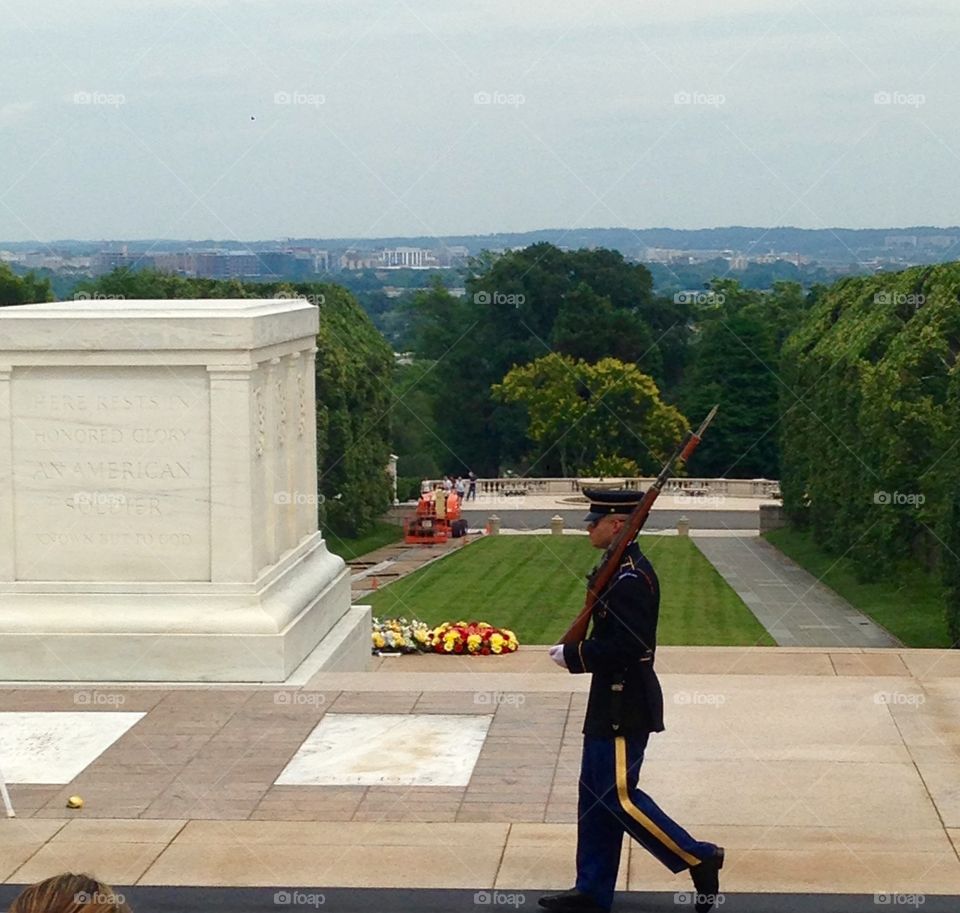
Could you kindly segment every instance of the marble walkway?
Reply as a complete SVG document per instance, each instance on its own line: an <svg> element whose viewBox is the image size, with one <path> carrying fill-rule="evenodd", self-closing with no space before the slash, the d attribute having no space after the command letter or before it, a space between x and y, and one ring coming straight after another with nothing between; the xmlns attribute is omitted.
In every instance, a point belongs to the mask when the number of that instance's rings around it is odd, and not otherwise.
<svg viewBox="0 0 960 913"><path fill-rule="evenodd" d="M508 892L566 888L572 882L579 736L588 682L553 667L543 647L525 646L515 655L497 659L435 656L383 658L371 673L318 674L303 686L21 686L0 688L0 769L6 769L18 818L0 821L0 881L22 885L64 870L87 870L120 885L457 888ZM641 785L692 832L727 846L724 891L928 895L960 895L960 652L916 650L662 647L657 658L666 694L667 731L651 739ZM636 846L625 843L620 887L646 891L685 891L686 880L671 875ZM84 798L81 810L65 807L73 794Z"/></svg>
<svg viewBox="0 0 960 913"><path fill-rule="evenodd" d="M693 542L743 600L779 646L836 647L893 647L902 645L895 637L765 540L756 536L715 537L693 536Z"/></svg>

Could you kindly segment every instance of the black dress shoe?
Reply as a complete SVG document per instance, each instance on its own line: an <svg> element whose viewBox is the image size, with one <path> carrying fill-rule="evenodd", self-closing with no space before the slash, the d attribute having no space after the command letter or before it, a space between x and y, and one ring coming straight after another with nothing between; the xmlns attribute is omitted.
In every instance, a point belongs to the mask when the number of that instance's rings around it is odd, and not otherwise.
<svg viewBox="0 0 960 913"><path fill-rule="evenodd" d="M696 894L694 906L696 913L709 913L716 903L719 892L719 870L724 866L724 849L719 846L715 855L703 861L690 869Z"/></svg>
<svg viewBox="0 0 960 913"><path fill-rule="evenodd" d="M542 907L557 913L609 913L606 909L597 904L590 896L575 889L558 894L539 897L538 904Z"/></svg>

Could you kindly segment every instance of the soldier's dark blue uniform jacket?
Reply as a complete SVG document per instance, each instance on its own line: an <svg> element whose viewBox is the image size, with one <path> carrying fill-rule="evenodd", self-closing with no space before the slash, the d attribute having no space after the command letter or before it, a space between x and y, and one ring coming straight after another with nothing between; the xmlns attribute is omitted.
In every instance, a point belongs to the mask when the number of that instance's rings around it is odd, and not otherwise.
<svg viewBox="0 0 960 913"><path fill-rule="evenodd" d="M583 731L586 735L608 737L664 731L662 691L654 669L659 601L659 582L652 567L635 540L626 550L619 567L608 585L600 594L592 616L592 626L586 641L564 645L564 657L568 669L574 673L593 673Z"/></svg>

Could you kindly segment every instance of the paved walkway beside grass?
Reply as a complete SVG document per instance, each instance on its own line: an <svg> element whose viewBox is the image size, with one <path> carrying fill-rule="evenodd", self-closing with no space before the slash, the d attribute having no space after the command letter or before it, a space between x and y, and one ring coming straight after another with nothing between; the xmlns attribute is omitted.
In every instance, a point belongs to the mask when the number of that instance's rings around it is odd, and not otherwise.
<svg viewBox="0 0 960 913"><path fill-rule="evenodd" d="M524 893L530 906L539 890L567 888L573 882L577 773L587 677L570 675L552 665L544 647L526 647L507 657L418 656L380 659L376 671L352 674L320 673L301 689L278 686L12 686L0 688L0 745L13 713L62 712L64 732L71 731L67 714L145 714L67 783L10 783L19 818L0 821L0 881L22 885L65 870L87 870L116 885L268 886L276 890L410 886ZM952 651L831 649L662 647L657 660L665 690L667 731L652 738L640 783L693 833L728 848L723 887L729 896L749 892L960 895L960 653ZM464 726L481 718L488 727L466 783L457 786L276 784L278 777L320 722L344 714L366 718L386 732L412 718ZM627 841L620 885L633 891L660 891L655 909L673 909L672 893L688 889L686 878L672 875ZM406 748L428 760L436 752L430 738L412 746L395 737L381 758L393 770ZM745 897L728 896L724 909L762 909ZM81 810L65 809L66 798L77 793L87 801ZM641 909L632 897L622 909Z"/></svg>
<svg viewBox="0 0 960 913"><path fill-rule="evenodd" d="M889 647L902 646L897 639L765 540L757 537L725 537L709 538L698 536L693 538L699 549L743 600L780 646L835 647Z"/></svg>

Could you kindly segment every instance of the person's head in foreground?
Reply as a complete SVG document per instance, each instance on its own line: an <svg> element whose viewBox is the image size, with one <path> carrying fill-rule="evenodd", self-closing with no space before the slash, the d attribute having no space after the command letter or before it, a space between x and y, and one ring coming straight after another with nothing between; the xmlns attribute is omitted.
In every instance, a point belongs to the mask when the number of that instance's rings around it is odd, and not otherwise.
<svg viewBox="0 0 960 913"><path fill-rule="evenodd" d="M123 896L109 886L86 874L65 873L47 879L24 889L9 908L9 913L132 913Z"/></svg>

